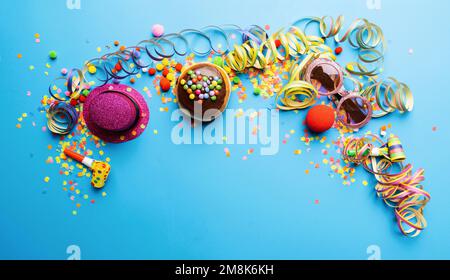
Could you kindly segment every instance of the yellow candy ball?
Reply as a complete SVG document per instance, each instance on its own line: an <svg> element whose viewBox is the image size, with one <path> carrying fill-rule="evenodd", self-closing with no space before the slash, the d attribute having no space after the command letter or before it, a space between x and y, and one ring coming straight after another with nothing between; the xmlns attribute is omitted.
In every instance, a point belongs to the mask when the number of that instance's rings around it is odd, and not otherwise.
<svg viewBox="0 0 450 280"><path fill-rule="evenodd" d="M166 78L171 81L175 79L173 78L175 78L173 73L168 73L170 74L167 74Z"/></svg>
<svg viewBox="0 0 450 280"><path fill-rule="evenodd" d="M88 65L88 72L91 74L95 74L97 69L96 68L94 65L90 65L89 67Z"/></svg>

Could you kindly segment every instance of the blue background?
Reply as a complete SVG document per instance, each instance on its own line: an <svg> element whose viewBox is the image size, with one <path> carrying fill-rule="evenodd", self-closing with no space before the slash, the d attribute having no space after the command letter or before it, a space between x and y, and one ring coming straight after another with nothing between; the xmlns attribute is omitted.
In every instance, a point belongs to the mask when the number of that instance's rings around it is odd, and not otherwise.
<svg viewBox="0 0 450 280"><path fill-rule="evenodd" d="M67 259L66 247L72 244L79 245L82 259L367 259L370 255L365 250L371 245L380 246L382 259L450 259L450 190L447 179L449 152L449 97L448 93L449 1L381 1L381 10L368 9L365 0L319 1L248 1L228 0L227 4L210 1L131 1L81 0L81 10L67 10L65 0L28 1L2 1L0 8L0 81L2 108L0 112L2 127L0 142L2 153L0 188L0 259ZM61 68L80 67L84 61L98 55L96 48L111 44L115 39L128 46L148 37L153 23L163 23L168 33L190 27L199 28L207 25L233 23L243 26L269 24L272 31L305 16L340 15L345 15L347 22L359 17L368 18L381 26L388 41L388 50L385 62L385 75L392 75L408 84L415 95L416 104L413 112L406 115L395 114L371 122L366 129L377 131L382 124L393 123L393 130L402 140L410 162L426 169L425 187L433 197L425 211L430 226L417 238L411 240L400 235L394 221L394 215L374 193L372 177L359 168L356 176L357 182L349 187L343 186L339 178L329 178L327 166L316 170L308 162L321 161L323 144L313 143L309 154L299 139L303 129L301 124L305 112L281 114L280 138L294 128L296 132L276 156L261 157L256 151L246 162L241 159L250 145L173 145L170 139L171 128L170 113L160 112L161 102L151 85L150 79L141 79L135 88L149 87L154 95L149 104L152 113L149 127L138 140L119 145L108 145L103 149L112 160L113 172L106 188L108 195L104 199L90 189L86 179L84 188L98 203L80 208L76 217L71 214L74 206L61 189L62 176L58 175L58 166L45 164L45 160L50 154L46 145L57 146L57 139L40 130L45 124L45 116L36 110L52 79L58 76ZM239 105L236 96L230 100L229 108L260 107L263 102L249 93L249 99ZM19 130L15 127L18 117L24 112L32 113ZM48 52L52 49L58 50L58 59L52 63L48 59ZM334 130L326 134L329 140L335 139L338 133ZM33 35L40 32L42 42L36 45ZM228 146L232 155L228 159L224 154L223 148ZM293 149L303 149L303 154L299 156L293 154ZM52 180L47 184L42 179L48 175ZM364 188L361 180L368 180L370 184ZM28 71L28 65L35 65L35 71ZM311 169L311 175L304 174L304 169ZM51 70L44 67L47 62L52 64ZM22 53L24 57L17 60L17 53ZM32 127L30 119L36 122L36 127Z"/></svg>

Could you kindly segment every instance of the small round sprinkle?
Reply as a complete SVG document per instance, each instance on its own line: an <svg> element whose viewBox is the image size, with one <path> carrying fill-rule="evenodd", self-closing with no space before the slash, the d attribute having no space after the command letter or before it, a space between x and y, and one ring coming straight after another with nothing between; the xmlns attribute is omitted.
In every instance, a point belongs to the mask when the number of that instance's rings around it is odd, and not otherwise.
<svg viewBox="0 0 450 280"><path fill-rule="evenodd" d="M49 52L49 58L53 60L55 60L57 57L57 52L53 50Z"/></svg>
<svg viewBox="0 0 450 280"><path fill-rule="evenodd" d="M95 74L97 69L96 68L94 65L89 65L88 68L88 72L91 74Z"/></svg>
<svg viewBox="0 0 450 280"><path fill-rule="evenodd" d="M152 33L154 37L161 37L164 33L164 29L163 25L159 24L154 24L156 25L153 25L152 29Z"/></svg>
<svg viewBox="0 0 450 280"><path fill-rule="evenodd" d="M213 61L214 64L220 67L224 66L223 65L223 61L222 57L218 56L216 56Z"/></svg>

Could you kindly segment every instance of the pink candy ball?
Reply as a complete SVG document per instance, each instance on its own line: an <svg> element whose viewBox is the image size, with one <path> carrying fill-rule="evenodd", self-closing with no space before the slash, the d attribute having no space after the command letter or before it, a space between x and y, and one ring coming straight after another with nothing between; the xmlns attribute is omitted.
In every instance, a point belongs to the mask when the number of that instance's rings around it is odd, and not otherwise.
<svg viewBox="0 0 450 280"><path fill-rule="evenodd" d="M154 37L161 37L164 33L164 27L160 24L156 24L154 25L153 25L152 29L152 33Z"/></svg>

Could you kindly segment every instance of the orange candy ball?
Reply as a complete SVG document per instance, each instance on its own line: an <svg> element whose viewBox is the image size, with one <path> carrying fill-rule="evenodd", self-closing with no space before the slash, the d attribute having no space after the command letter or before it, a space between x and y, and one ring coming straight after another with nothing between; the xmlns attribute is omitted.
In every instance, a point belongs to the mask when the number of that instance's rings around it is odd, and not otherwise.
<svg viewBox="0 0 450 280"><path fill-rule="evenodd" d="M162 74L165 78L169 73L169 70L166 68L165 67L162 73Z"/></svg>
<svg viewBox="0 0 450 280"><path fill-rule="evenodd" d="M183 67L184 66L180 63L177 63L175 67L175 68L177 72L181 72Z"/></svg>
<svg viewBox="0 0 450 280"><path fill-rule="evenodd" d="M316 105L309 110L307 114L305 122L308 128L312 131L317 133L321 133L326 131L330 129L333 125L335 120L335 112L333 108L329 106L323 105Z"/></svg>
<svg viewBox="0 0 450 280"><path fill-rule="evenodd" d="M169 91L171 87L170 82L167 78L162 78L160 81L160 87L163 92L165 92Z"/></svg>

